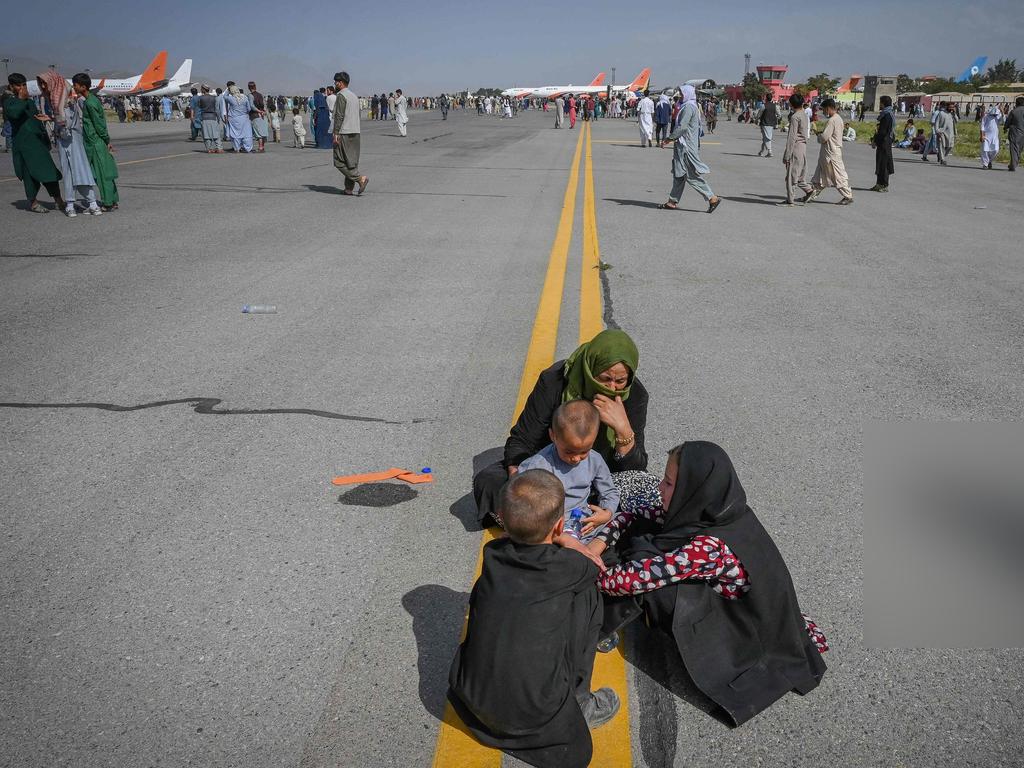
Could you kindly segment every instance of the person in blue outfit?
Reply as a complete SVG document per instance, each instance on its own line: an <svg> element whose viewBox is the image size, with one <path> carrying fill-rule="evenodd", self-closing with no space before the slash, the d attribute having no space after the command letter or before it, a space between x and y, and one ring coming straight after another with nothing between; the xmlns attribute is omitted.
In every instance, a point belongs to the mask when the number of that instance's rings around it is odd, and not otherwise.
<svg viewBox="0 0 1024 768"><path fill-rule="evenodd" d="M333 139L330 129L330 116L327 105L326 96L324 90L314 92L314 123L313 125L315 144L317 148L326 149L333 149Z"/></svg>

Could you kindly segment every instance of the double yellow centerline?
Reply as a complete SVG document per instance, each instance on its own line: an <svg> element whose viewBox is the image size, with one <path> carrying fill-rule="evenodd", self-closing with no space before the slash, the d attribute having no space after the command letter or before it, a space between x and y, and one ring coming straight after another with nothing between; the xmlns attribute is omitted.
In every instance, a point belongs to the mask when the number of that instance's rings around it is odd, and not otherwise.
<svg viewBox="0 0 1024 768"><path fill-rule="evenodd" d="M575 218L579 172L582 158L584 169L579 335L580 342L588 341L603 329L600 277L600 257L596 221L592 158L591 123L584 121L577 141L563 200L562 209L532 330L512 420L516 422L541 372L554 363L565 280ZM595 663L592 688L610 687L617 691L622 703L619 713L611 722L592 732L594 747L591 768L627 768L632 762L625 662L620 650L609 654L598 654ZM477 743L447 703L436 747L433 768L498 768L502 761L502 752ZM495 538L495 530L486 530L475 570L475 577L479 576L482 565L482 547ZM465 622L461 633L464 639L466 629Z"/></svg>

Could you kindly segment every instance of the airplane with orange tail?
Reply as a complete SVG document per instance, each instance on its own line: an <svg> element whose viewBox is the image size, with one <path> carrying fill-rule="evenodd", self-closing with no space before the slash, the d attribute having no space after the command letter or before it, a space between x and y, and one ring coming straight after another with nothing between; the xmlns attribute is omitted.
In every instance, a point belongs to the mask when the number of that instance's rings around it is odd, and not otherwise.
<svg viewBox="0 0 1024 768"><path fill-rule="evenodd" d="M542 98L553 99L571 92L573 95L590 94L602 98L610 88L611 92L616 94L628 91L632 92L645 90L648 86L651 72L651 68L644 68L633 81L626 85L606 86L596 82L586 86L545 86L533 90L529 95L534 98Z"/></svg>
<svg viewBox="0 0 1024 768"><path fill-rule="evenodd" d="M125 78L93 78L92 91L98 95L108 96L117 95L141 95L164 87L169 83L166 76L167 50L159 52L142 73L133 77ZM38 83L32 78L28 83L30 96L39 96Z"/></svg>
<svg viewBox="0 0 1024 768"><path fill-rule="evenodd" d="M501 95L516 98L522 98L534 96L536 92L550 86L543 86L538 88L532 87L514 87L502 91ZM606 76L603 71L595 77L589 86L602 86ZM588 86L577 86L577 88L583 88ZM574 86L568 86L571 88Z"/></svg>
<svg viewBox="0 0 1024 768"><path fill-rule="evenodd" d="M856 91L862 80L862 76L858 74L852 74L849 79L838 88L836 93L844 93Z"/></svg>

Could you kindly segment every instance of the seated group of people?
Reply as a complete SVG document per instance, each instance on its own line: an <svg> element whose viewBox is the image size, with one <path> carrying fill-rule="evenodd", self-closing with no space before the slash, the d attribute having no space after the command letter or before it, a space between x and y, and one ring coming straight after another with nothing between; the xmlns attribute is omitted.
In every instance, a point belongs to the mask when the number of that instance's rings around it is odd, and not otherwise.
<svg viewBox="0 0 1024 768"><path fill-rule="evenodd" d="M473 480L480 523L500 525L506 534L484 547L482 572L471 594L468 629L450 671L448 700L477 739L535 766L565 768L588 765L592 755L591 730L613 719L621 703L609 688L590 690L595 653L614 650L622 627L644 615L647 625L671 634L688 674L733 725L743 724L790 691L806 694L818 685L826 669L820 653L829 650L823 633L800 611L791 577L780 552L749 506L732 462L722 448L710 442L687 441L670 450L662 479L648 473L644 436L649 395L636 376L640 356L632 339L622 330L606 330L541 375L507 441L503 461L482 469Z"/></svg>

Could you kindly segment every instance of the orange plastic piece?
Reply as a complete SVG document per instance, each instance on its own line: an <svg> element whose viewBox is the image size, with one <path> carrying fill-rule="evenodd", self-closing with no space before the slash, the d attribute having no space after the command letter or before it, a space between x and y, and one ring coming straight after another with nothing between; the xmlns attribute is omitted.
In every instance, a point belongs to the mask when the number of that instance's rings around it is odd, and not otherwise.
<svg viewBox="0 0 1024 768"><path fill-rule="evenodd" d="M331 482L335 485L341 485L374 482L392 479L398 479L413 484L428 483L433 481L432 474L422 474L398 468L392 468L385 471L369 473L363 473L334 477Z"/></svg>

